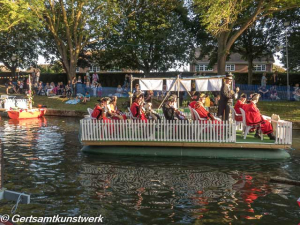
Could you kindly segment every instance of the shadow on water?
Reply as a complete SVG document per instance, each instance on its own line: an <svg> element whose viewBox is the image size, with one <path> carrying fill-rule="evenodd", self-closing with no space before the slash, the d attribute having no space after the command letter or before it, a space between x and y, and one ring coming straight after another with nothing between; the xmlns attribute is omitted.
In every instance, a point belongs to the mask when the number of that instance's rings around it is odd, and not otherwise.
<svg viewBox="0 0 300 225"><path fill-rule="evenodd" d="M72 216L78 215L87 216L104 216L105 224L251 224L298 224L300 220L300 211L296 201L300 195L300 187L278 184L269 182L269 176L279 176L300 180L300 160L299 149L292 151L292 159L283 161L223 160L173 157L173 158L100 155L83 154L80 150L81 146L78 140L79 120L68 118L64 119L47 117L46 119L23 122L9 121L0 121L0 134L5 153L5 188L31 194L31 205L20 205L17 212L23 216L50 216L58 214ZM13 203L1 201L0 206L0 214L10 213ZM296 139L293 143L299 143L299 132L294 132Z"/></svg>

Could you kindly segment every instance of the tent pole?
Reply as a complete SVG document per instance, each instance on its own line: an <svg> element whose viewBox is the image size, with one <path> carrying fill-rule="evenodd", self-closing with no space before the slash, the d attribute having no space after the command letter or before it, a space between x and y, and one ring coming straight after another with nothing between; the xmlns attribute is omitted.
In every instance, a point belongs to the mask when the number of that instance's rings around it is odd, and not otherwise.
<svg viewBox="0 0 300 225"><path fill-rule="evenodd" d="M166 99L169 95L170 92L176 83L177 82L174 82L167 93L166 94L166 95L159 106L158 109L160 109L160 108Z"/></svg>

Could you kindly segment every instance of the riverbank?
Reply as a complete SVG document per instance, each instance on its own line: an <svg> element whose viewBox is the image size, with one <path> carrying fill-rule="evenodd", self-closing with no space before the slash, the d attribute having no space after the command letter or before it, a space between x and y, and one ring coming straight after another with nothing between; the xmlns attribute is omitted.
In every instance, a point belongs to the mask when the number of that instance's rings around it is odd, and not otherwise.
<svg viewBox="0 0 300 225"><path fill-rule="evenodd" d="M74 105L67 104L64 102L68 99L64 98L49 98L46 96L34 96L34 107L38 107L40 105L45 105L49 109L52 109L54 115L58 114L58 116L61 111L65 114L75 115L79 116L87 114L87 108L94 108L97 101L100 97L91 97L91 101L85 104L81 103ZM300 102L290 101L258 101L258 107L261 111L262 114L270 116L273 114L278 114L281 119L290 121L300 128ZM118 108L123 111L126 111L129 104L129 98L118 98ZM160 104L160 100L154 98L153 103L153 109L157 108ZM21 97L25 98L25 95L17 95L17 97ZM67 113L67 111L74 111L74 113ZM50 111L46 115L50 115Z"/></svg>

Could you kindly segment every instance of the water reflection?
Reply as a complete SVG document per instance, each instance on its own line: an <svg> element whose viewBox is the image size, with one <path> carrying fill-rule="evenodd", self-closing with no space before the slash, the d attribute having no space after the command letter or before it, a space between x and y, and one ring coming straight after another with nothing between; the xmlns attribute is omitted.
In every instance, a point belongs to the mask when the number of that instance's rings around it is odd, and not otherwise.
<svg viewBox="0 0 300 225"><path fill-rule="evenodd" d="M243 161L184 158L127 157L123 156L93 155L84 154L80 151L81 147L78 141L78 119L62 119L49 117L45 120L19 121L4 120L0 121L0 135L5 151L6 172L5 177L5 187L14 190L31 194L31 205L20 205L18 212L22 215L54 215L58 213L62 215L104 216L106 224L219 224L258 224L299 223L300 211L296 201L300 194L299 187L270 183L268 178L275 175L296 179L300 178L298 149L292 153L293 159L285 161ZM0 214L9 213L13 204L0 201Z"/></svg>

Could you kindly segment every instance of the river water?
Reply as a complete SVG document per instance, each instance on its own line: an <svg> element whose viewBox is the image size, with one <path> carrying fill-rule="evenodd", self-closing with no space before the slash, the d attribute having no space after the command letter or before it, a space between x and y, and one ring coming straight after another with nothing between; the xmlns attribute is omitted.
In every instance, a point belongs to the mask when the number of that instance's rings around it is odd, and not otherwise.
<svg viewBox="0 0 300 225"><path fill-rule="evenodd" d="M284 223L284 225L300 223L300 208L296 202L300 195L300 187L269 182L269 177L276 176L300 180L300 131L294 131L294 137L293 141L295 150L290 152L293 158L283 161L223 160L174 157L170 158L94 155L85 154L80 151L81 146L78 140L79 119L47 117L43 119L16 121L5 119L0 120L0 135L5 156L5 170L4 185L7 189L26 193L31 195L31 205L19 205L16 213L22 216L52 216L58 214L65 216L104 216L103 224L277 224ZM0 201L0 214L9 214L14 203L5 201Z"/></svg>

